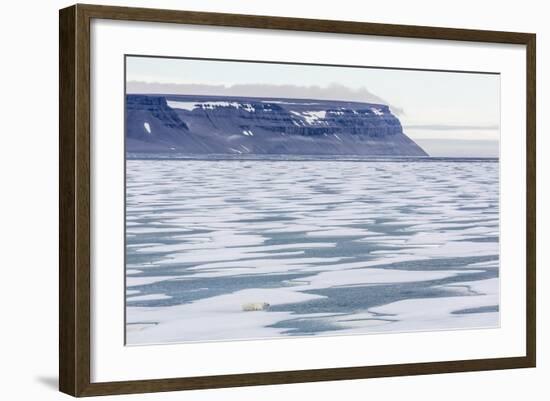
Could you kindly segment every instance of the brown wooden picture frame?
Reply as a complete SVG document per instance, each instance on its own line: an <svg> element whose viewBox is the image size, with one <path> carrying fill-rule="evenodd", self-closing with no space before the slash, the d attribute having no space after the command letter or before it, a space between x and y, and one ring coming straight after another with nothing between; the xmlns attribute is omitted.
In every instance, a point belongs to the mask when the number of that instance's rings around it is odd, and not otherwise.
<svg viewBox="0 0 550 401"><path fill-rule="evenodd" d="M59 259L59 387L62 392L75 396L84 396L165 391L353 379L533 367L536 362L536 274L535 267L536 208L535 148L536 34L366 23L357 22L259 16L87 5L79 4L60 10L59 21L60 34L59 39L60 52L59 85L60 162L59 167ZM526 356L514 357L342 368L270 372L180 378L92 383L90 377L91 352L90 315L90 103L90 23L93 18L116 20L156 22L333 33L514 44L526 45L527 101L526 138L527 142L526 241Z"/></svg>

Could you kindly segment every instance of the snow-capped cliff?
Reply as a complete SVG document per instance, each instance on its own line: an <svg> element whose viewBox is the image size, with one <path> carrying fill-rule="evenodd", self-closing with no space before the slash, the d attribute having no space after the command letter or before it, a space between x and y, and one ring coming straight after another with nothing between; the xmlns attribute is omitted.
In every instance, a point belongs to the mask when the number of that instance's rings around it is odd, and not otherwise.
<svg viewBox="0 0 550 401"><path fill-rule="evenodd" d="M399 120L386 105L354 102L318 100L226 97L163 95L126 95L126 152L173 152L191 154L259 154L326 155L403 156L428 156L417 144L404 134Z"/></svg>

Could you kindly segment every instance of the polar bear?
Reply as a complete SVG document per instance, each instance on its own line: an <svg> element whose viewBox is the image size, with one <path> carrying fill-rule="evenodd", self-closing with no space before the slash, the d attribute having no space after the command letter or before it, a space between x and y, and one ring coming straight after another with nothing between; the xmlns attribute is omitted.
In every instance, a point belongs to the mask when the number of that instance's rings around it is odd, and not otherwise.
<svg viewBox="0 0 550 401"><path fill-rule="evenodd" d="M265 302L258 302L254 303L246 303L242 305L242 310L245 311L261 311L266 310L269 308L270 304Z"/></svg>

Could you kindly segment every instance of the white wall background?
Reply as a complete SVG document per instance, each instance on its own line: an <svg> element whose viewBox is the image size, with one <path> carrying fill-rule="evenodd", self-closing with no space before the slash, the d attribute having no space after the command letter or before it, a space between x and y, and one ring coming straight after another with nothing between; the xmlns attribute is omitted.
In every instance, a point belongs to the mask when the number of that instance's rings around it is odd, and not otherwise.
<svg viewBox="0 0 550 401"><path fill-rule="evenodd" d="M57 400L67 397L57 392L57 249L58 121L58 9L72 4L62 0L28 1L4 3L1 19L0 104L0 170L2 191L0 195L0 312L0 394L4 399ZM445 400L483 399L510 400L523 399L546 400L548 390L545 379L550 376L550 350L548 343L550 297L543 286L550 276L545 271L550 255L544 248L550 239L549 210L544 204L549 202L550 190L544 171L550 171L550 160L544 156L549 149L548 135L550 119L545 111L550 107L547 72L550 68L550 29L544 2L534 0L512 1L493 1L465 0L450 2L420 0L352 1L325 2L309 0L280 0L268 2L245 0L216 1L212 0L102 1L98 4L106 4L285 16L532 32L537 33L538 59L538 230L538 367L534 369L334 382L143 395L108 397L101 399L172 400L255 400L306 399L327 400L337 399L356 400L372 399Z"/></svg>

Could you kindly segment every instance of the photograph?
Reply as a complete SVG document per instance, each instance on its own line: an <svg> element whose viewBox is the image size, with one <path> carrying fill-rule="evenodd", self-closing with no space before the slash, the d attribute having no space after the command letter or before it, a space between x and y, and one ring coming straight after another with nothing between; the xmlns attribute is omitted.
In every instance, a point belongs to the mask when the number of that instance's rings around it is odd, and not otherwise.
<svg viewBox="0 0 550 401"><path fill-rule="evenodd" d="M209 59L126 54L125 59L125 147L125 343L129 345L248 340L500 328L500 210L500 73L491 71L450 71L378 67L373 53L372 65L325 65L274 61Z"/></svg>

